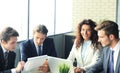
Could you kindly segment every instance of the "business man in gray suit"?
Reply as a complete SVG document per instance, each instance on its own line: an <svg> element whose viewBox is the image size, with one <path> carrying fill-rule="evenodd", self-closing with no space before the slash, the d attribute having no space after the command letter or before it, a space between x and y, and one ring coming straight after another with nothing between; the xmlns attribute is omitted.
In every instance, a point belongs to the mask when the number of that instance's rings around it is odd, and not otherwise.
<svg viewBox="0 0 120 73"><path fill-rule="evenodd" d="M120 73L120 44L119 35L118 24L112 21L108 20L105 20L107 21L104 21L99 25L95 28L98 32L99 40L98 38L99 43L100 41L103 47L105 48L103 48L103 52L100 57L100 58L96 64L89 70L85 73L97 73L101 72L106 73Z"/></svg>

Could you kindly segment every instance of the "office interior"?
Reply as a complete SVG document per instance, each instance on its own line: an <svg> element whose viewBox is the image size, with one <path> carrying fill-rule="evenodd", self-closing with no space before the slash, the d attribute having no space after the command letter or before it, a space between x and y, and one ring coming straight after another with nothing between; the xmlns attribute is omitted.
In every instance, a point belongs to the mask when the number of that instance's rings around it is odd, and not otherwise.
<svg viewBox="0 0 120 73"><path fill-rule="evenodd" d="M16 58L16 63L21 60L19 45L19 43L20 43L25 40L28 39L32 38L32 31L33 27L39 24L45 24L49 31L48 36L48 37L53 38L57 54L59 58L67 58L72 47L75 37L75 33L77 24L84 19L91 19L95 21L99 24L101 21L106 20L112 20L120 24L120 0L0 0L0 29L1 31L3 27L10 26L14 28L18 31L20 35L18 41L18 45L15 51L17 55Z"/></svg>

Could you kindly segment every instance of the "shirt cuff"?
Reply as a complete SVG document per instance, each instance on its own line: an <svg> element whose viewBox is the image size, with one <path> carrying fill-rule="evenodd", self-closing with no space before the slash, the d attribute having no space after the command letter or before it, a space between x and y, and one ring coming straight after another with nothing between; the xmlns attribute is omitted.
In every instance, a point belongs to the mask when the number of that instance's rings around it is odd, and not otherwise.
<svg viewBox="0 0 120 73"><path fill-rule="evenodd" d="M86 68L85 67L81 67L82 69L86 71Z"/></svg>
<svg viewBox="0 0 120 73"><path fill-rule="evenodd" d="M16 73L16 69L14 68L12 69L11 70L12 73Z"/></svg>

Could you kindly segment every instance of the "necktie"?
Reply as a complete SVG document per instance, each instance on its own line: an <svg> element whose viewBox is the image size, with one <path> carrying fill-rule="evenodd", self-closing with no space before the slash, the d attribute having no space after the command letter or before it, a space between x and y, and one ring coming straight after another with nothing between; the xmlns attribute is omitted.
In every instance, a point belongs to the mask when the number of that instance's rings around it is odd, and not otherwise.
<svg viewBox="0 0 120 73"><path fill-rule="evenodd" d="M41 48L41 46L38 46L38 54L39 56L42 55Z"/></svg>
<svg viewBox="0 0 120 73"><path fill-rule="evenodd" d="M114 73L114 51L112 51L110 52L109 65L109 73Z"/></svg>
<svg viewBox="0 0 120 73"><path fill-rule="evenodd" d="M8 60L8 54L10 53L6 52L4 54L5 66L5 70L7 68Z"/></svg>

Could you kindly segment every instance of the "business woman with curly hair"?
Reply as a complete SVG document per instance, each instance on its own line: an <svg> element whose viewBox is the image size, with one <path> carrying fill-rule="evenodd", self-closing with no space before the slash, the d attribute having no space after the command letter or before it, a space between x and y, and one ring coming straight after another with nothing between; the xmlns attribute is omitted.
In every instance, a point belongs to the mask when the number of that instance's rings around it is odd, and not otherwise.
<svg viewBox="0 0 120 73"><path fill-rule="evenodd" d="M95 26L96 28L96 23L92 20L90 19L86 19L84 20L78 24L76 37L71 51L68 57L68 59L72 61L73 63L76 58L77 63L77 67L75 67L74 72L77 73L81 73L86 71L87 70L96 63L100 54L100 45L97 40L98 40L97 31L94 30Z"/></svg>

